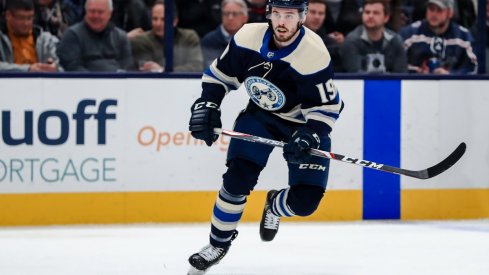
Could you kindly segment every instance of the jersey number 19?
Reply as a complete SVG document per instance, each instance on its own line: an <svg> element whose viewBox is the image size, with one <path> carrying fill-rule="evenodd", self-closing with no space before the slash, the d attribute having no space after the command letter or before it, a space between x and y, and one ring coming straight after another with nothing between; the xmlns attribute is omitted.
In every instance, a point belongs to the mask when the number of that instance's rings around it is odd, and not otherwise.
<svg viewBox="0 0 489 275"><path fill-rule="evenodd" d="M326 103L330 101L335 98L337 93L337 89L332 79L329 79L326 83L322 83L315 85L318 89L321 99L321 103Z"/></svg>

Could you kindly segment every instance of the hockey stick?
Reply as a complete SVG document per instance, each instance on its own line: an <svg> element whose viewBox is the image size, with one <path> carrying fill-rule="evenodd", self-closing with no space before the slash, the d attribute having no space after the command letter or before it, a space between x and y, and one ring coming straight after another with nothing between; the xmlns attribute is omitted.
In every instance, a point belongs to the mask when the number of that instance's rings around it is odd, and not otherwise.
<svg viewBox="0 0 489 275"><path fill-rule="evenodd" d="M464 154L466 149L466 145L463 141L449 156L439 163L429 168L417 171L409 170L391 166L366 160L359 159L342 155L340 154L314 149L310 149L310 154L319 157L331 159L347 163L354 164L365 167L391 173L407 176L420 179L428 179L436 176L453 166ZM281 148L287 143L279 141L237 132L223 129L215 129L215 134L222 134L234 138Z"/></svg>

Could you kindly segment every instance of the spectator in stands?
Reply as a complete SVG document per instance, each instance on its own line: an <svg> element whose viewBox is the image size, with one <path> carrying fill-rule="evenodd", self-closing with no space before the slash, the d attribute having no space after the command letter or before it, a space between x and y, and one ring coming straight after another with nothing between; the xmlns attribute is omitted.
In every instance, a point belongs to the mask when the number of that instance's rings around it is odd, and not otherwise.
<svg viewBox="0 0 489 275"><path fill-rule="evenodd" d="M452 20L465 27L468 28L472 27L476 21L476 7L473 0L455 0L453 4L453 16ZM405 21L406 25L410 24L413 22L421 20L425 18L427 4L427 0L403 0L404 3L402 4L404 12Z"/></svg>
<svg viewBox="0 0 489 275"><path fill-rule="evenodd" d="M214 30L207 34L203 37L201 43L204 59L204 68L207 68L211 64L213 60L219 57L226 47L233 36L248 20L248 9L244 0L223 0L221 6L221 16L222 24Z"/></svg>
<svg viewBox="0 0 489 275"><path fill-rule="evenodd" d="M472 27L476 22L476 18L477 14L476 7L473 1L474 0L457 0L455 1L454 2L454 11L453 20L463 27L468 28Z"/></svg>
<svg viewBox="0 0 489 275"><path fill-rule="evenodd" d="M147 7L152 7L156 1L157 0L144 0L145 3Z"/></svg>
<svg viewBox="0 0 489 275"><path fill-rule="evenodd" d="M164 47L165 21L165 6L163 0L157 0L151 11L152 19L152 30L146 32L131 39L131 43L134 60L134 67L142 71L163 72L165 64ZM178 19L178 15L175 8L175 16L173 24L174 28L173 61L174 64L173 69L174 72L203 72L203 58L200 43L200 39L195 31L190 29L185 29L177 27Z"/></svg>
<svg viewBox="0 0 489 275"><path fill-rule="evenodd" d="M345 36L359 25L362 23L361 18L359 0L327 0L328 9L325 22L323 26L326 32L338 42L336 43L343 44Z"/></svg>
<svg viewBox="0 0 489 275"><path fill-rule="evenodd" d="M385 27L385 24L389 21L390 13L390 4L389 0L365 0L362 11L362 24L349 33L346 38L342 48L342 59L344 68L348 72L355 72L378 73L390 72L397 73L407 72L407 61L402 39L397 33Z"/></svg>
<svg viewBox="0 0 489 275"><path fill-rule="evenodd" d="M151 22L150 18L146 4L143 0L113 0L113 11L112 15L111 20L116 26L128 32L137 29L144 31L151 29Z"/></svg>
<svg viewBox="0 0 489 275"><path fill-rule="evenodd" d="M404 44L407 54L409 71L419 73L450 74L456 73L461 74L475 74L477 71L477 58L473 51L474 38L468 30L452 21L454 3L453 0L429 0L426 12L426 18L420 21L415 22L401 29L400 34L404 40Z"/></svg>
<svg viewBox="0 0 489 275"><path fill-rule="evenodd" d="M181 0L177 2L179 14L179 27L193 29L198 33L199 37L203 37L203 36L217 27L220 23L220 8L221 0L203 0L195 1Z"/></svg>
<svg viewBox="0 0 489 275"><path fill-rule="evenodd" d="M60 0L35 0L35 13L34 24L38 25L45 31L47 31L61 39L64 32L68 25L64 17L62 4Z"/></svg>
<svg viewBox="0 0 489 275"><path fill-rule="evenodd" d="M332 36L328 35L322 27L326 18L327 6L326 0L309 0L308 11L304 24L304 25L318 34L322 39L324 43L327 47L332 59L334 67L334 72L339 72L343 71L341 64L340 50L341 44L336 41Z"/></svg>
<svg viewBox="0 0 489 275"><path fill-rule="evenodd" d="M401 16L402 12L402 2L405 0L390 0L390 7L391 7L389 20L386 24L386 27L395 32L398 32L400 28L404 26L406 24Z"/></svg>
<svg viewBox="0 0 489 275"><path fill-rule="evenodd" d="M33 25L34 17L34 5L33 0L10 0L6 2L5 10L5 26L0 27L0 71L49 72L53 72L58 71L58 58L56 54L56 44L59 40L48 32L44 32L39 28Z"/></svg>
<svg viewBox="0 0 489 275"><path fill-rule="evenodd" d="M115 26L110 21L112 10L112 0L87 0L86 5L86 13L83 21L74 25L67 29L58 47L58 54L61 63L65 70L70 71L104 71L108 72L125 71L132 65L131 51L129 41L125 32Z"/></svg>
<svg viewBox="0 0 489 275"><path fill-rule="evenodd" d="M69 26L71 26L83 20L85 13L85 4L86 0L63 0L63 8L64 18L68 25Z"/></svg>
<svg viewBox="0 0 489 275"><path fill-rule="evenodd" d="M326 18L327 7L326 0L309 0L308 11L305 20L304 25L318 34L325 42L330 41L326 38L334 39L328 36L325 31L322 27Z"/></svg>
<svg viewBox="0 0 489 275"><path fill-rule="evenodd" d="M250 23L263 22L267 22L266 13L266 5L268 0L246 0L246 2L248 6L248 15L249 17L248 22Z"/></svg>

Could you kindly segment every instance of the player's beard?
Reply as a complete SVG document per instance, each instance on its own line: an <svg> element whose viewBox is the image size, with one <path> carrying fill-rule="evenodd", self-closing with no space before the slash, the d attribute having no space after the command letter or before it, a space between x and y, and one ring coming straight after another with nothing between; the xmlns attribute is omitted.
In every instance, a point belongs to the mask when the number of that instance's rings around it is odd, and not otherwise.
<svg viewBox="0 0 489 275"><path fill-rule="evenodd" d="M286 28L282 26L277 26L274 30L274 37L276 41L281 42L288 42L296 33L298 29L298 28L293 31L289 30ZM279 32L279 30L284 31L286 32Z"/></svg>

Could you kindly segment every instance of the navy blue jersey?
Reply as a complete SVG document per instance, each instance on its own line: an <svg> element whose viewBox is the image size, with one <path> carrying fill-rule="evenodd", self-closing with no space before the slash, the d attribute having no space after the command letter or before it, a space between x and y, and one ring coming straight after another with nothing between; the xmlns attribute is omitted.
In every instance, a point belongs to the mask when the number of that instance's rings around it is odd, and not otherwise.
<svg viewBox="0 0 489 275"><path fill-rule="evenodd" d="M221 104L223 98L229 91L238 89L243 83L250 97L250 104L256 104L262 111L271 113L285 120L305 124L320 135L327 135L332 129L342 107L342 102L333 81L333 71L330 55L320 37L310 30L304 27L300 28L298 38L290 45L281 49L269 48L273 43L273 32L267 23L253 23L244 25L235 35L221 56L213 62L209 68L205 71L202 79L203 99Z"/></svg>
<svg viewBox="0 0 489 275"><path fill-rule="evenodd" d="M468 30L458 24L451 22L446 32L440 35L436 35L429 27L428 22L426 20L417 21L408 26L403 27L399 33L403 39L408 59L408 69L414 73L420 68L427 66L427 63L430 58L436 58L440 60L442 66L451 72L449 73L475 74L477 71L477 57L473 51L474 39Z"/></svg>

